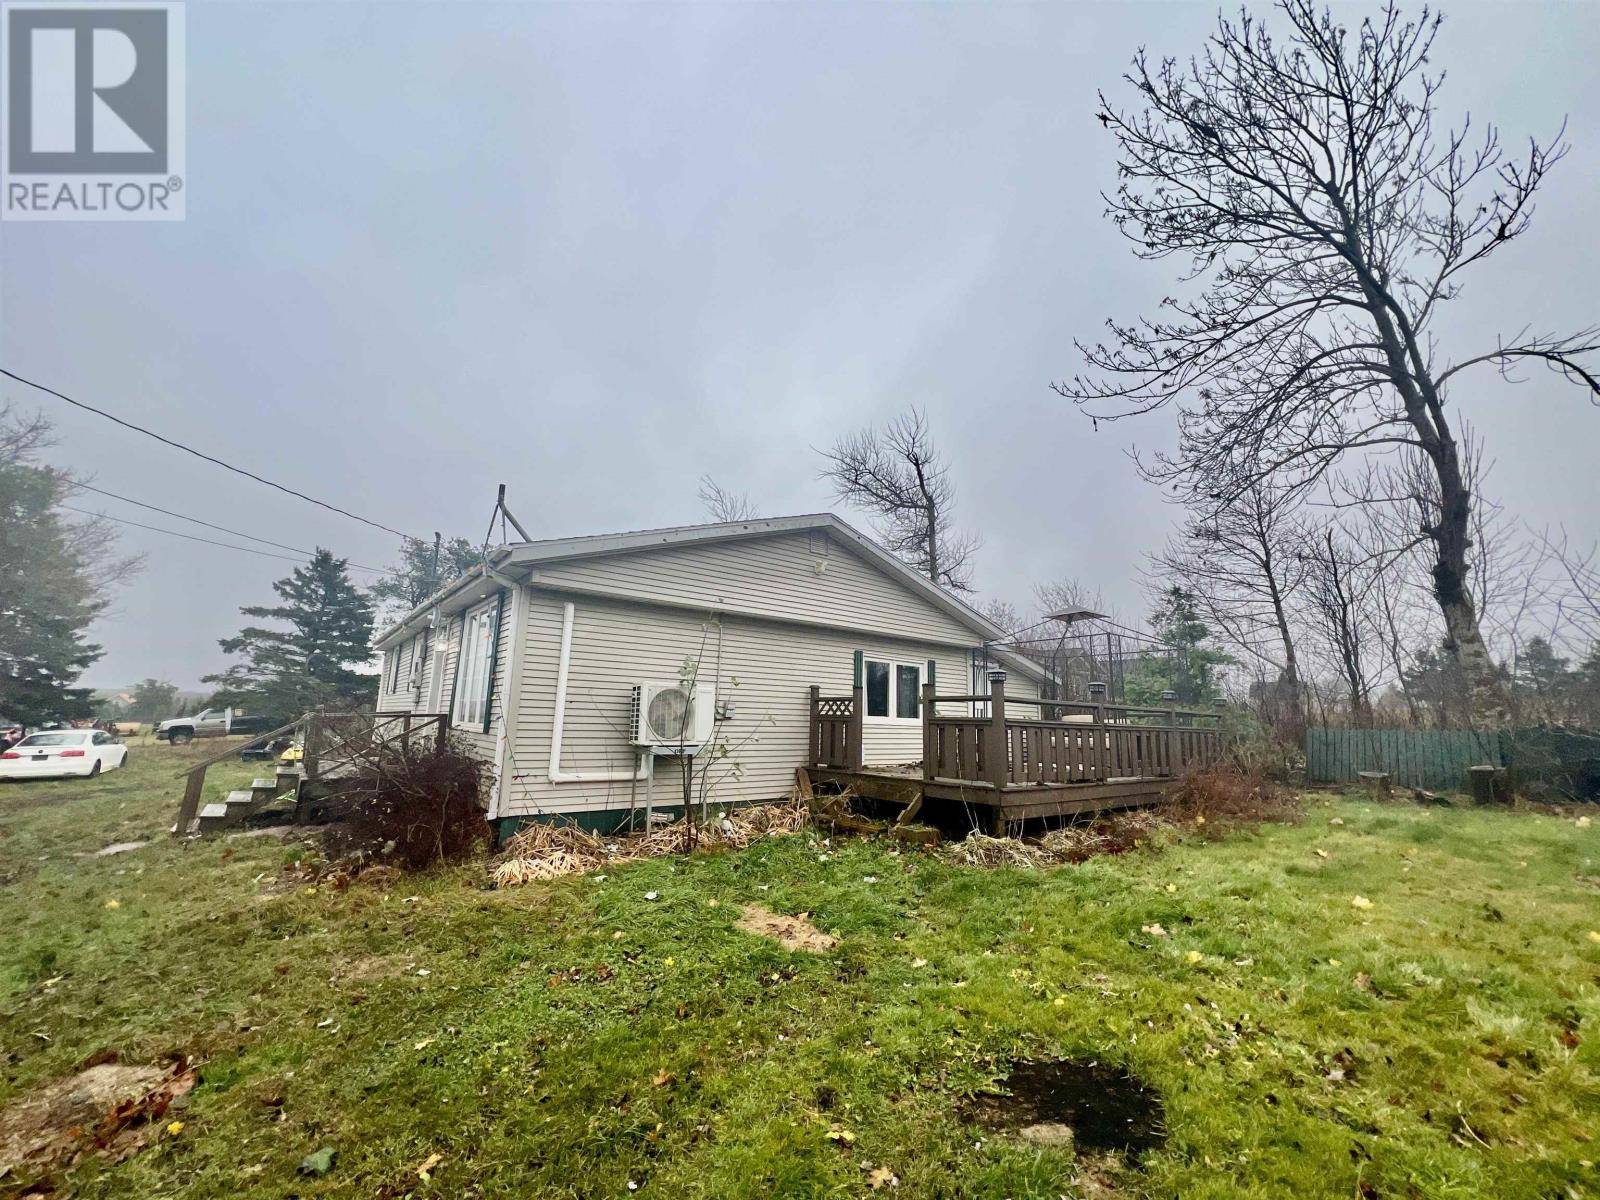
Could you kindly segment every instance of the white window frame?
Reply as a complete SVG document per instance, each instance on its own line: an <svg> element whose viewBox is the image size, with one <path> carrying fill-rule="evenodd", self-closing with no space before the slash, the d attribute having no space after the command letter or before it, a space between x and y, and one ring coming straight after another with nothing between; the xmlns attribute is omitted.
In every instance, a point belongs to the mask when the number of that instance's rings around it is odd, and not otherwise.
<svg viewBox="0 0 1600 1200"><path fill-rule="evenodd" d="M403 643L397 643L385 653L384 692L392 695L398 688L398 680L399 662Z"/></svg>
<svg viewBox="0 0 1600 1200"><path fill-rule="evenodd" d="M465 614L457 656L456 673L451 721L452 727L482 731L485 724L485 709L489 701L489 688L494 669L495 617L499 603L492 601Z"/></svg>
<svg viewBox="0 0 1600 1200"><path fill-rule="evenodd" d="M868 711L863 711L863 722L871 724L887 724L901 726L916 725L921 723L922 690L926 679L927 666L925 660L905 660L864 652L862 666L863 706L867 706L867 683L869 664L876 663L887 665L889 673L888 715L874 716ZM898 673L901 667L915 669L917 673L917 715L910 717L897 716Z"/></svg>

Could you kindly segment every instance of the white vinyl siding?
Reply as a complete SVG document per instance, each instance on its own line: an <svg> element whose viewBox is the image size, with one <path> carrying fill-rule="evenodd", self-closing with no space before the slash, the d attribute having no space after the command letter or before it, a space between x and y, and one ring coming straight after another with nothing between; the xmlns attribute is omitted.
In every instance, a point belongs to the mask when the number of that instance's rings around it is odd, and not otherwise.
<svg viewBox="0 0 1600 1200"><path fill-rule="evenodd" d="M483 731L488 700L496 635L495 627L496 601L466 614L462 641L458 656L458 673L456 681L452 725Z"/></svg>
<svg viewBox="0 0 1600 1200"><path fill-rule="evenodd" d="M870 658L923 667L928 658L937 661L937 679L957 688L967 675L968 652L961 648L857 635L735 616L715 621L708 614L582 595L534 591L528 598L520 700L512 734L510 773L500 816L644 806L645 786L623 778L608 782L550 783L548 769L564 601L575 604L561 760L565 772L630 774L638 760L627 734L633 684L677 678L685 657L700 659L700 681L714 685L718 702L732 705L733 719L717 723L716 743L728 751L713 774L712 805L786 797L809 750L809 686L817 683L824 694L841 695L851 690L856 649ZM889 721L864 724L864 759L870 765L918 763L922 756L920 721ZM681 773L676 759L658 759L653 795L658 806L681 803Z"/></svg>
<svg viewBox="0 0 1600 1200"><path fill-rule="evenodd" d="M840 538L815 530L698 545L662 547L537 566L530 581L537 587L713 610L732 616L762 617L965 647L983 640L972 628L939 609L915 589L849 549Z"/></svg>

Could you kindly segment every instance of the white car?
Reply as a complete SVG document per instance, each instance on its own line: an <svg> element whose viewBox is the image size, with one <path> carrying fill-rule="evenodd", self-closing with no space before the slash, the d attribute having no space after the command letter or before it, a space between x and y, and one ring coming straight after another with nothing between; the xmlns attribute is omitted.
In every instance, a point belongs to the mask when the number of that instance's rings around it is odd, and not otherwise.
<svg viewBox="0 0 1600 1200"><path fill-rule="evenodd" d="M93 729L46 731L27 736L10 749L0 754L0 779L38 778L56 776L92 776L126 765L127 748L108 733Z"/></svg>

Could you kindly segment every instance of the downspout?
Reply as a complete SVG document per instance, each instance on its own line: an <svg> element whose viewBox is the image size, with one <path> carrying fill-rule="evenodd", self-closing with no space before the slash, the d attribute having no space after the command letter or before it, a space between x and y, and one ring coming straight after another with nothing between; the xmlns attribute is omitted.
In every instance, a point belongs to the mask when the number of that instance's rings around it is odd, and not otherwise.
<svg viewBox="0 0 1600 1200"><path fill-rule="evenodd" d="M613 770L590 772L568 772L561 769L560 761L564 724L564 715L569 676L572 637L575 617L575 604L569 600L564 605L552 734L547 773L548 781L553 784L595 782L632 782L649 780L644 761L631 770Z"/></svg>

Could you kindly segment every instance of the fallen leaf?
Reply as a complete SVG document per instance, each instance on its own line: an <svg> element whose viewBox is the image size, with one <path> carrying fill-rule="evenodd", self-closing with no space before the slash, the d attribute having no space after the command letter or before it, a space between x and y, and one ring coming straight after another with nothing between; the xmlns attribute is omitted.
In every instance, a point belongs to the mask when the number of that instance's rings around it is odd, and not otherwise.
<svg viewBox="0 0 1600 1200"><path fill-rule="evenodd" d="M444 1159L440 1153L432 1153L417 1167L416 1173L423 1182L429 1182L431 1178L431 1171Z"/></svg>
<svg viewBox="0 0 1600 1200"><path fill-rule="evenodd" d="M887 1187L897 1187L899 1180L887 1166L880 1166L871 1170L867 1176L868 1187L877 1190Z"/></svg>
<svg viewBox="0 0 1600 1200"><path fill-rule="evenodd" d="M1167 931L1158 923L1154 923L1141 926L1141 932L1159 938L1163 938L1168 936Z"/></svg>
<svg viewBox="0 0 1600 1200"><path fill-rule="evenodd" d="M653 1076L651 1081L653 1086L658 1087L663 1087L673 1082L675 1076L668 1070L663 1068Z"/></svg>
<svg viewBox="0 0 1600 1200"><path fill-rule="evenodd" d="M644 898L648 901L656 901L659 897L659 893L655 891L650 891L645 893Z"/></svg>
<svg viewBox="0 0 1600 1200"><path fill-rule="evenodd" d="M1172 883L1168 883L1165 887L1165 891L1168 893L1175 893L1177 890L1177 886Z"/></svg>
<svg viewBox="0 0 1600 1200"><path fill-rule="evenodd" d="M1365 991L1371 991L1371 978L1369 974L1361 972L1354 977L1353 984L1358 990Z"/></svg>
<svg viewBox="0 0 1600 1200"><path fill-rule="evenodd" d="M120 901L114 898L105 901L104 908L109 909L116 909L120 908Z"/></svg>
<svg viewBox="0 0 1600 1200"><path fill-rule="evenodd" d="M1324 850L1319 848L1314 850L1316 856L1323 859L1328 859L1330 855Z"/></svg>
<svg viewBox="0 0 1600 1200"><path fill-rule="evenodd" d="M1341 817L1334 817L1329 820L1329 825L1334 826L1342 826L1344 823Z"/></svg>
<svg viewBox="0 0 1600 1200"><path fill-rule="evenodd" d="M1352 907L1363 910L1369 909L1373 906L1373 902L1369 899L1360 895L1354 895L1351 900Z"/></svg>
<svg viewBox="0 0 1600 1200"><path fill-rule="evenodd" d="M414 1051L421 1051L434 1042L436 1039L429 1037L414 1043Z"/></svg>
<svg viewBox="0 0 1600 1200"><path fill-rule="evenodd" d="M1335 968L1342 966L1342 960L1335 958L1330 958L1328 961L1328 965Z"/></svg>
<svg viewBox="0 0 1600 1200"><path fill-rule="evenodd" d="M311 1154L306 1156L301 1162L298 1168L299 1174L322 1176L328 1174L332 1167L336 1154L335 1148L329 1147L324 1147Z"/></svg>
<svg viewBox="0 0 1600 1200"><path fill-rule="evenodd" d="M1186 962L1192 965L1202 961L1203 956L1199 951L1191 950L1186 953L1185 958Z"/></svg>
<svg viewBox="0 0 1600 1200"><path fill-rule="evenodd" d="M1575 820L1575 826L1579 828L1588 828L1592 823L1590 816L1581 816Z"/></svg>
<svg viewBox="0 0 1600 1200"><path fill-rule="evenodd" d="M166 1132L171 1136L176 1136L180 1135L185 1127L184 1122L180 1121L171 1121L166 1128Z"/></svg>
<svg viewBox="0 0 1600 1200"><path fill-rule="evenodd" d="M856 1135L851 1131L836 1125L831 1127L826 1134L827 1138L846 1145L851 1144L856 1140Z"/></svg>
<svg viewBox="0 0 1600 1200"><path fill-rule="evenodd" d="M1587 935L1589 941L1593 942L1600 943L1600 931L1590 930Z"/></svg>
<svg viewBox="0 0 1600 1200"><path fill-rule="evenodd" d="M927 960L922 958L913 959L912 967L918 969L928 966ZM1600 941L1600 936L1595 939Z"/></svg>

